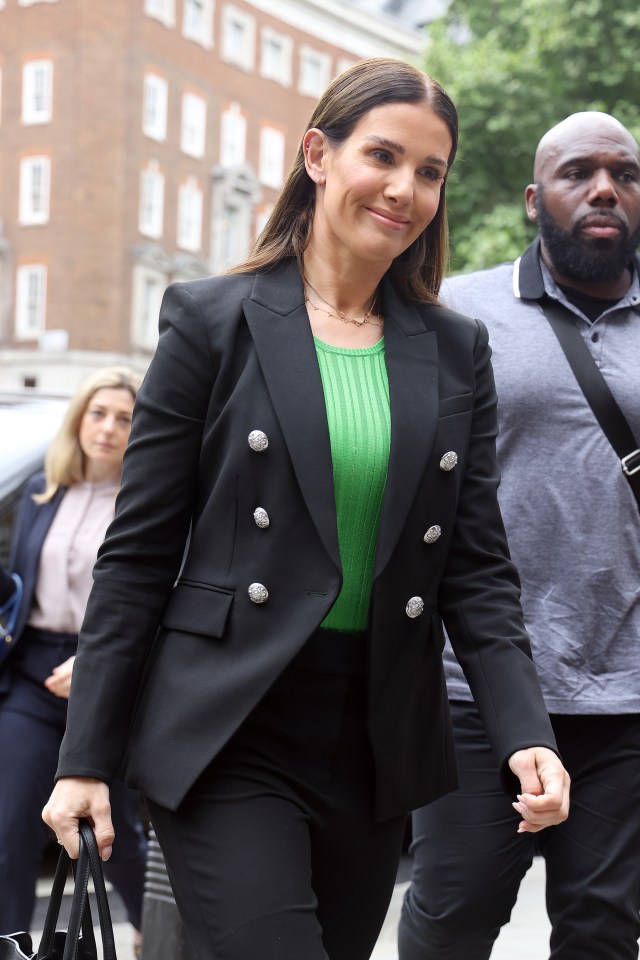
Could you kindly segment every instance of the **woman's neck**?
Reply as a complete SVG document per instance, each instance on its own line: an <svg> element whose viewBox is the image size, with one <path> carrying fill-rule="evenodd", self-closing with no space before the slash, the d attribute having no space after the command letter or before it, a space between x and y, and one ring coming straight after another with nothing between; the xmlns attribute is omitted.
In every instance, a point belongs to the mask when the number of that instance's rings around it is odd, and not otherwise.
<svg viewBox="0 0 640 960"><path fill-rule="evenodd" d="M374 266L366 264L366 274L360 263L351 273L351 268L337 267L305 251L303 281L306 307L313 334L321 340L335 346L352 348L371 346L383 336L384 320L381 307L379 286L382 274L377 271Z"/></svg>
<svg viewBox="0 0 640 960"><path fill-rule="evenodd" d="M84 480L89 483L96 484L111 482L115 484L120 483L121 467L114 469L113 464L103 464L99 462L89 460L85 462L84 471Z"/></svg>
<svg viewBox="0 0 640 960"><path fill-rule="evenodd" d="M371 307L386 269L375 264L361 263L333 263L321 256L310 246L305 252L303 260L304 264L304 278L316 299L324 301L323 305L330 304L336 312L352 317L364 316Z"/></svg>

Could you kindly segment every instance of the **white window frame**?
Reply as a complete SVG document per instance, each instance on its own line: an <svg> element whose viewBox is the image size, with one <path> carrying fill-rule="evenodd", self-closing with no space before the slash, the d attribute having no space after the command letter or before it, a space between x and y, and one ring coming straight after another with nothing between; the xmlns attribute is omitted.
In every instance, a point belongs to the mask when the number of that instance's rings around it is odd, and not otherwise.
<svg viewBox="0 0 640 960"><path fill-rule="evenodd" d="M222 34L221 43L223 60L248 72L252 72L255 67L256 27L255 17L243 10L230 4L225 4L222 13ZM240 31L239 42L237 47L234 32L237 27Z"/></svg>
<svg viewBox="0 0 640 960"><path fill-rule="evenodd" d="M165 273L142 264L137 264L133 266L132 285L132 311L131 322L132 338L135 345L147 349L154 349L158 340L158 319L163 295L167 285L167 277Z"/></svg>
<svg viewBox="0 0 640 960"><path fill-rule="evenodd" d="M49 59L29 60L23 64L22 81L22 122L27 125L32 125L48 123L52 117L53 93L53 61ZM42 104L37 103L37 98L41 95L38 90L38 75L44 77L42 100Z"/></svg>
<svg viewBox="0 0 640 960"><path fill-rule="evenodd" d="M304 44L300 46L299 80L298 90L300 94L317 98L323 93L331 77L331 67L332 59L330 54L322 52ZM316 80L312 80L307 74L307 66L313 63L318 69L318 75Z"/></svg>
<svg viewBox="0 0 640 960"><path fill-rule="evenodd" d="M185 38L201 45L206 49L211 49L213 46L213 26L214 0L183 0L183 10L182 33ZM202 22L199 24L195 24L190 21L190 12L195 4L202 8Z"/></svg>
<svg viewBox="0 0 640 960"><path fill-rule="evenodd" d="M254 227L256 206L262 199L261 188L252 168L248 163L234 169L214 168L212 179L212 208L210 220L210 263L214 273L222 272L232 265L246 258L250 247Z"/></svg>
<svg viewBox="0 0 640 960"><path fill-rule="evenodd" d="M181 248L193 252L200 252L202 245L203 201L203 191L198 185L196 178L191 177L178 188L177 245Z"/></svg>
<svg viewBox="0 0 640 960"><path fill-rule="evenodd" d="M167 135L168 93L168 83L164 78L152 72L148 72L144 74L143 93L143 118L142 125L143 133L150 138L159 142L165 142Z"/></svg>
<svg viewBox="0 0 640 960"><path fill-rule="evenodd" d="M29 156L22 159L20 163L19 206L19 215L18 220L21 225L40 225L48 222L50 213L51 159L45 155L39 156Z"/></svg>
<svg viewBox="0 0 640 960"><path fill-rule="evenodd" d="M181 137L180 144L182 152L199 160L204 157L206 148L206 132L207 102L203 97L191 92L184 92L182 99L181 122Z"/></svg>
<svg viewBox="0 0 640 960"><path fill-rule="evenodd" d="M220 166L227 168L244 164L246 155L246 118L243 114L238 103L233 103L221 114L220 153Z"/></svg>
<svg viewBox="0 0 640 960"><path fill-rule="evenodd" d="M175 0L145 0L144 5L144 11L145 15L162 23L165 27L170 28L175 27Z"/></svg>
<svg viewBox="0 0 640 960"><path fill-rule="evenodd" d="M57 0L18 0L18 5L24 7L32 5L37 3L46 2L50 3L57 2Z"/></svg>
<svg viewBox="0 0 640 960"><path fill-rule="evenodd" d="M284 182L285 136L281 130L268 126L263 126L260 132L259 179L261 183L274 189L280 189Z"/></svg>
<svg viewBox="0 0 640 960"><path fill-rule="evenodd" d="M292 37L280 33L265 25L261 31L260 73L263 78L272 80L286 87L290 87L292 83L293 41ZM270 62L270 56L267 49L270 44L280 48L281 54L281 62L277 64Z"/></svg>
<svg viewBox="0 0 640 960"><path fill-rule="evenodd" d="M248 199L240 197L234 202L230 202L223 207L221 220L216 236L217 259L222 266L218 269L225 270L242 260L247 255L250 243L250 224L252 211Z"/></svg>
<svg viewBox="0 0 640 960"><path fill-rule="evenodd" d="M161 172L157 161L150 161L146 167L141 171L140 181L139 216L138 230L142 235L155 239L161 238L163 234L165 178Z"/></svg>
<svg viewBox="0 0 640 960"><path fill-rule="evenodd" d="M37 340L45 328L46 316L47 274L47 267L43 264L24 264L17 267L16 274L15 333L17 340Z"/></svg>

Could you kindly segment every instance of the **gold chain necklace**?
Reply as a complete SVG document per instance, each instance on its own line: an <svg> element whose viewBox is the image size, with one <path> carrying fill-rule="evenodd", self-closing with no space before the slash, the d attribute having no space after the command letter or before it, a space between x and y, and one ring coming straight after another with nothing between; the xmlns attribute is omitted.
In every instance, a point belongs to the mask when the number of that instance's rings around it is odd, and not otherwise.
<svg viewBox="0 0 640 960"><path fill-rule="evenodd" d="M303 280L312 291L329 307L336 313L333 313L313 303L305 292L304 299L305 303L309 303L312 308L333 318L338 319L347 324L354 324L359 327L367 323L378 327L382 326L381 322L375 321L370 318L378 298L378 289L376 291L371 304L369 308L363 316L359 317L349 317L337 308L330 304L315 288L303 274Z"/></svg>

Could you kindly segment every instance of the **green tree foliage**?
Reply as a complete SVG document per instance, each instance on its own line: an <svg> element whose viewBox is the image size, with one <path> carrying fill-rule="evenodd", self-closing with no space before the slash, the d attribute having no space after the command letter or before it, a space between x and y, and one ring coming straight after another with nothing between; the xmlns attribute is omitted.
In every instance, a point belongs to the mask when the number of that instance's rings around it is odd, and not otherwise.
<svg viewBox="0 0 640 960"><path fill-rule="evenodd" d="M456 103L460 118L460 151L446 192L452 235L452 270L457 271L476 269L517 256L535 233L524 214L523 191L532 178L533 157L538 140L551 126L577 110L601 110L615 115L640 140L640 3L631 0L453 0L446 16L432 26L426 61L426 71L442 83Z"/></svg>

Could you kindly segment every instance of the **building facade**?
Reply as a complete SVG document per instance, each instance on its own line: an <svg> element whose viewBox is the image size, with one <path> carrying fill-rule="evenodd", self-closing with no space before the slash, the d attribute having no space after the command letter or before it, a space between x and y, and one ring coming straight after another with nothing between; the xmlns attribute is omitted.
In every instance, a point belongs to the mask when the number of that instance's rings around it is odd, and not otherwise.
<svg viewBox="0 0 640 960"><path fill-rule="evenodd" d="M88 371L106 363L125 362L144 370L155 347L160 300L168 282L216 273L242 258L271 211L314 103L330 79L349 64L364 56L389 55L419 62L423 51L423 33L408 23L333 0L0 0L0 389L34 388L48 392L70 392Z"/></svg>

